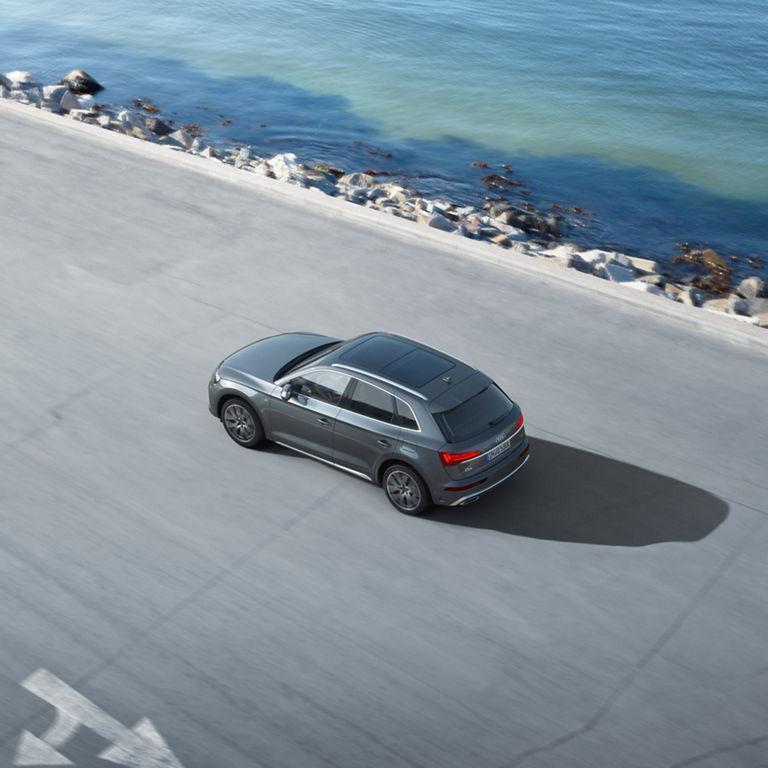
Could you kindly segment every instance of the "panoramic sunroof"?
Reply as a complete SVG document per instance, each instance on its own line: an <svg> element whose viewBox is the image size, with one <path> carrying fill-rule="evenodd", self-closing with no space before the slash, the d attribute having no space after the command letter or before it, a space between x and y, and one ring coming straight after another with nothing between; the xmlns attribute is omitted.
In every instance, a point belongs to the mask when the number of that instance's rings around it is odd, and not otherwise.
<svg viewBox="0 0 768 768"><path fill-rule="evenodd" d="M417 348L382 369L386 375L411 387L420 387L454 367L454 362L426 350Z"/></svg>
<svg viewBox="0 0 768 768"><path fill-rule="evenodd" d="M412 344L385 336L374 336L361 342L341 356L341 359L368 369L379 371L414 348Z"/></svg>
<svg viewBox="0 0 768 768"><path fill-rule="evenodd" d="M375 336L363 341L341 356L343 361L374 371L378 371L390 378L412 387L419 388L454 367L453 362L437 354L417 347L407 342L385 336Z"/></svg>

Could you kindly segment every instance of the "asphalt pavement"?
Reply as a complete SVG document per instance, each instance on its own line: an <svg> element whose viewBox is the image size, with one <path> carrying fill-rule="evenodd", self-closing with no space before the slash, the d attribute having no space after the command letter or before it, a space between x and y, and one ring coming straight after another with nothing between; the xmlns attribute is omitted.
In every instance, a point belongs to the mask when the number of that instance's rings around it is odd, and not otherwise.
<svg viewBox="0 0 768 768"><path fill-rule="evenodd" d="M768 332L695 310L337 201L26 108L0 106L0 764L214 768L564 768L768 767ZM293 329L346 337L374 329L410 335L471 362L492 376L523 406L533 459L513 481L469 507L437 510L420 519L398 515L377 487L278 447L249 452L235 445L207 410L206 382L220 358L256 338Z"/></svg>

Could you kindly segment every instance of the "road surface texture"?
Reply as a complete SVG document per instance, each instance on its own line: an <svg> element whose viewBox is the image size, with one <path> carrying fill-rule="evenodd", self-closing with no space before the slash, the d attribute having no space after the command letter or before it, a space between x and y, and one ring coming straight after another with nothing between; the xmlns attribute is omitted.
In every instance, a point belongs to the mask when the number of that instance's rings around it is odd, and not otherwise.
<svg viewBox="0 0 768 768"><path fill-rule="evenodd" d="M243 173L23 107L0 105L0 765L57 764L203 768L564 768L768 767L768 332L526 259L504 267L505 252ZM206 381L221 357L252 340L282 331L309 330L345 338L376 328L410 335L470 361L494 377L523 407L532 444L530 464L513 481L476 504L412 519L397 513L375 486L280 448L249 452L234 444L207 410Z"/></svg>

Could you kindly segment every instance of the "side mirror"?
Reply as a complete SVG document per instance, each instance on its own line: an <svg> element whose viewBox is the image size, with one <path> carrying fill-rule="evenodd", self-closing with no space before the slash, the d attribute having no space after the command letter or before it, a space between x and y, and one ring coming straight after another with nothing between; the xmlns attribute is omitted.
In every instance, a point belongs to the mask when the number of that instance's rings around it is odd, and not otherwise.
<svg viewBox="0 0 768 768"><path fill-rule="evenodd" d="M283 401L287 401L294 395L293 388L291 383L287 383L281 388L280 396Z"/></svg>

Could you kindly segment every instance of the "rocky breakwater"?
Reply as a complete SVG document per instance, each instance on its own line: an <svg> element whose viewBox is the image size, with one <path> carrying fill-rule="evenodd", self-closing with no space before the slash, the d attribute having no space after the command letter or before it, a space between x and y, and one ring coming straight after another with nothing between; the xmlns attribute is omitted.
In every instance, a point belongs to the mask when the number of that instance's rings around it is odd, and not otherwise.
<svg viewBox="0 0 768 768"><path fill-rule="evenodd" d="M377 211L463 237L484 241L509 251L510 258L526 256L546 259L633 290L654 294L658 297L726 315L762 327L768 327L768 294L764 281L756 276L744 279L735 289L731 288L726 262L712 250L695 250L681 243L682 260L695 267L684 280L664 274L657 262L615 251L585 248L566 241L562 230L568 230L561 213L537 211L530 206L489 199L482 208L458 205L446 200L425 198L405 182L384 179L373 171L353 172L322 165L307 166L290 153L262 157L249 146L218 147L207 144L198 125L175 126L172 120L158 117L160 111L147 99L136 99L131 107L96 103L94 97L103 87L83 70L74 70L55 84L43 84L27 72L15 71L0 75L0 97L143 140L234 166L240 170L319 191Z"/></svg>

